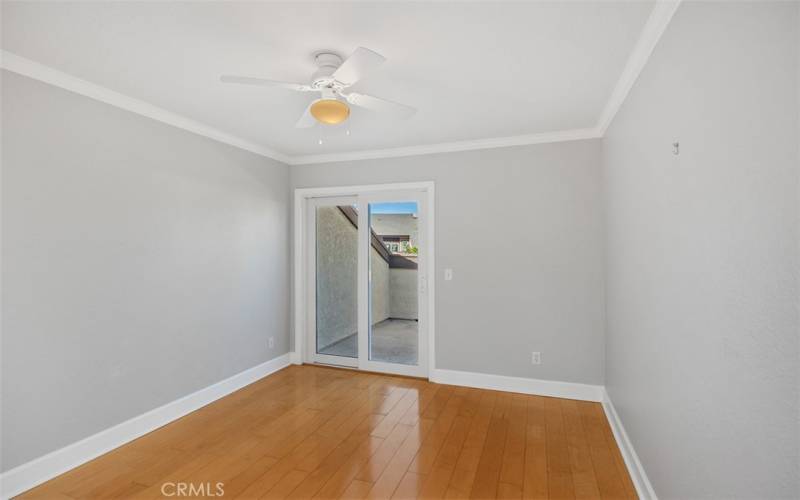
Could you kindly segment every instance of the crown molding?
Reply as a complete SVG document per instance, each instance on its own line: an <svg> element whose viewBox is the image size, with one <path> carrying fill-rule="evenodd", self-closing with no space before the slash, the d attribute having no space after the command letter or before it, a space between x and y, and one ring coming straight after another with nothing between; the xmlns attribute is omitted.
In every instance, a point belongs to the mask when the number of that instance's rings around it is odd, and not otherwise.
<svg viewBox="0 0 800 500"><path fill-rule="evenodd" d="M667 27L682 0L656 0L652 10L617 82L594 128L568 130L544 133L464 141L395 148L348 152L312 155L291 156L289 164L296 165L339 162L421 155L549 143L576 140L602 138L616 115Z"/></svg>
<svg viewBox="0 0 800 500"><path fill-rule="evenodd" d="M225 144L285 163L289 163L289 156L227 133L208 125L169 111L141 100L133 98L99 85L87 81L4 50L0 54L0 68L59 87L64 89L146 117L180 128Z"/></svg>
<svg viewBox="0 0 800 500"><path fill-rule="evenodd" d="M587 139L599 138L600 136L595 129L576 129L561 131L514 136L462 141L405 147L382 149L312 155L293 156L290 160L290 165L297 165L338 162L423 155L487 149L558 142Z"/></svg>
<svg viewBox="0 0 800 500"><path fill-rule="evenodd" d="M498 148L600 138L604 135L644 67L682 0L657 0L595 127L522 135L393 148L308 155L288 155L241 138L138 99L133 98L6 51L0 51L0 68L20 74L156 120L241 149L291 165L299 165L400 157Z"/></svg>
<svg viewBox="0 0 800 500"><path fill-rule="evenodd" d="M613 91L600 116L596 128L600 136L603 136L621 107L638 77L643 69L681 2L681 0L657 0L643 28L639 38L630 55Z"/></svg>

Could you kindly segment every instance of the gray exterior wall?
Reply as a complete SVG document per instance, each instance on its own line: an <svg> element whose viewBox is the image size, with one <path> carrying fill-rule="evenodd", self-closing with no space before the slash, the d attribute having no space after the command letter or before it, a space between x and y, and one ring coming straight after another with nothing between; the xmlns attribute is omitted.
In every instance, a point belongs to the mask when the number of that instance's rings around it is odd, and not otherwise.
<svg viewBox="0 0 800 500"><path fill-rule="evenodd" d="M289 238L288 166L6 71L2 75L2 345L2 470L10 469L288 352ZM268 337L275 337L275 349L268 349Z"/></svg>
<svg viewBox="0 0 800 500"><path fill-rule="evenodd" d="M590 140L424 156L296 166L291 167L292 187L309 187L387 183L432 180L436 182L436 322L436 364L440 368L602 385L604 341L603 230L599 140ZM531 351L542 351L542 365L531 365ZM454 280L445 282L442 278L443 268L454 268Z"/></svg>
<svg viewBox="0 0 800 500"><path fill-rule="evenodd" d="M609 393L659 498L800 498L799 414L798 289L800 262L798 184L800 173L798 118L800 5L796 2L683 2L603 140L607 223L608 329L606 381ZM671 154L671 143L677 139L682 147L679 157Z"/></svg>
<svg viewBox="0 0 800 500"><path fill-rule="evenodd" d="M388 263L381 257L375 249L370 246L370 261L372 282L371 285L371 320L373 325L390 317L390 307L391 303L390 294L390 271Z"/></svg>
<svg viewBox="0 0 800 500"><path fill-rule="evenodd" d="M357 307L357 281L358 237L357 230L337 207L319 207L317 211L317 262L317 306L316 310L317 332L317 347L323 348L356 333L358 328ZM373 324L387 319L390 315L390 281L388 264L374 248L370 247L370 257L373 281L372 286L371 308Z"/></svg>
<svg viewBox="0 0 800 500"><path fill-rule="evenodd" d="M418 271L414 269L392 268L390 272L389 294L390 298L390 312L389 316L396 319L418 319Z"/></svg>
<svg viewBox="0 0 800 500"><path fill-rule="evenodd" d="M321 349L357 332L357 265L358 239L357 230L337 207L319 207L316 211L317 222L316 227L316 267L317 287L316 302L317 348Z"/></svg>

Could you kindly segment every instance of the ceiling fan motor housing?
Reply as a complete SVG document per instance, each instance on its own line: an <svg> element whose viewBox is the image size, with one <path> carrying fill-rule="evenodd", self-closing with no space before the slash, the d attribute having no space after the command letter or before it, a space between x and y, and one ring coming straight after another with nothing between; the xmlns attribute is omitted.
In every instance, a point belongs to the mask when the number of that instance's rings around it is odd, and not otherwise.
<svg viewBox="0 0 800 500"><path fill-rule="evenodd" d="M338 54L331 52L319 52L315 54L315 62L319 68L312 76L312 87L318 88L331 87L335 81L332 76L342 63L343 59Z"/></svg>
<svg viewBox="0 0 800 500"><path fill-rule="evenodd" d="M407 118L415 112L414 108L376 97L349 91L349 87L357 82L365 75L385 62L386 58L374 51L363 47L359 47L345 60L333 50L321 50L314 53L313 57L317 69L312 76L310 84L280 81L254 77L231 75L221 75L220 80L225 83L231 83L283 88L300 92L311 92L320 93L319 97L311 102L295 126L299 128L308 128L317 123L332 125L339 124L347 120L350 114L350 105L384 113L391 113L398 117Z"/></svg>

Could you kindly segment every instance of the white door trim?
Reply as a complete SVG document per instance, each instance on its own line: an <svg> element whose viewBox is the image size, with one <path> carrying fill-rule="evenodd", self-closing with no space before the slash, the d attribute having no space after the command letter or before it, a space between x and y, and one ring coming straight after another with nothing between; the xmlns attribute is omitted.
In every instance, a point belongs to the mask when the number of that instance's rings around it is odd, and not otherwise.
<svg viewBox="0 0 800 500"><path fill-rule="evenodd" d="M307 233L307 200L311 198L335 196L349 196L371 194L390 191L413 190L423 191L426 198L427 214L427 224L424 244L427 256L425 270L427 293L428 328L427 377L435 371L435 217L435 189L433 181L420 182L310 188L295 188L294 195L293 229L294 233L294 255L293 262L294 274L293 287L294 337L294 349L291 362L298 364L308 361L306 345L307 319L308 256L306 247Z"/></svg>

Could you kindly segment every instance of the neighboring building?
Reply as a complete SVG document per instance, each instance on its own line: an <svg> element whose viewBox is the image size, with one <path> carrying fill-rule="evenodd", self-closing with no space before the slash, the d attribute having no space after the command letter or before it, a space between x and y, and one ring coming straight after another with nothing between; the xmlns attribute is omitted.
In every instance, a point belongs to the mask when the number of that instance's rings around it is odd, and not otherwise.
<svg viewBox="0 0 800 500"><path fill-rule="evenodd" d="M408 255L412 255L416 254L417 243L418 239L418 216L415 214L373 214L370 219L371 227L373 231L378 237L389 251L395 254Z"/></svg>

